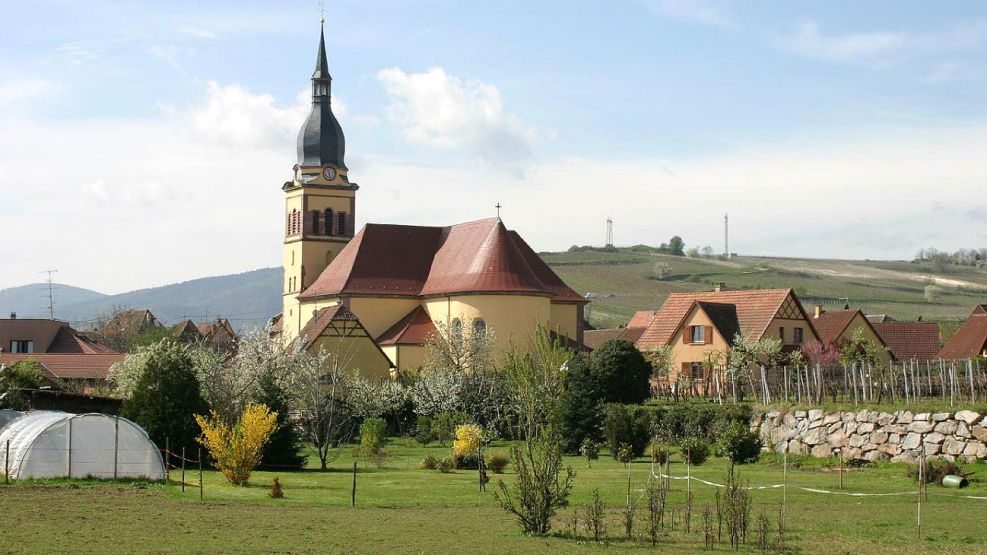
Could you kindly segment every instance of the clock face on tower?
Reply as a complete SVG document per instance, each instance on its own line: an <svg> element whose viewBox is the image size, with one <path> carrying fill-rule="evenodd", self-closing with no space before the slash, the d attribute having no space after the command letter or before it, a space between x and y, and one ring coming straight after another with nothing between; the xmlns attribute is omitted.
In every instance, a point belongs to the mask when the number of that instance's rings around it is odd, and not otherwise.
<svg viewBox="0 0 987 555"><path fill-rule="evenodd" d="M336 171L334 168L328 167L323 170L323 175L326 180L333 180L336 176Z"/></svg>

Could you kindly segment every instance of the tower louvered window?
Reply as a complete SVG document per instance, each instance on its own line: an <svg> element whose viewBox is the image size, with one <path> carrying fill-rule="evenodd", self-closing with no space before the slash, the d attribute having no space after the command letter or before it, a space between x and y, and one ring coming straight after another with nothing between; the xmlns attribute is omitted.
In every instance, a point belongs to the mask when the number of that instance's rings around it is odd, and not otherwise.
<svg viewBox="0 0 987 555"><path fill-rule="evenodd" d="M339 212L337 215L338 223L338 234L343 235L348 235L347 218L347 213L343 212Z"/></svg>
<svg viewBox="0 0 987 555"><path fill-rule="evenodd" d="M318 235L320 232L320 211L316 210L311 210L311 233L314 235Z"/></svg>
<svg viewBox="0 0 987 555"><path fill-rule="evenodd" d="M324 212L325 234L330 236L334 235L333 228L333 211L327 207Z"/></svg>

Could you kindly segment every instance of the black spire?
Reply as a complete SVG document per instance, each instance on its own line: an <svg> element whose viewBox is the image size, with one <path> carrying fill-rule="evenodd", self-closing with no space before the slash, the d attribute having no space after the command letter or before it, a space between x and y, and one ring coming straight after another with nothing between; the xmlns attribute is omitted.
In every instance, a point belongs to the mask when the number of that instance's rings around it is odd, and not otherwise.
<svg viewBox="0 0 987 555"><path fill-rule="evenodd" d="M324 37L324 31L320 31L320 41L315 70L312 76L312 109L298 136L297 142L298 164L302 166L320 166L331 164L344 170L345 140L341 127L331 110L331 76L329 72Z"/></svg>

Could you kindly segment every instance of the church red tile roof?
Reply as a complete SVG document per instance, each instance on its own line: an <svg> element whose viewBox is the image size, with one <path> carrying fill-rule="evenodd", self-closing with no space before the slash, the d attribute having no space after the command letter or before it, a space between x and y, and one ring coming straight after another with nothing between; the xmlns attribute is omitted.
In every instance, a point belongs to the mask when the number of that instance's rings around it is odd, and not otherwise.
<svg viewBox="0 0 987 555"><path fill-rule="evenodd" d="M515 233L507 230L498 217L444 227L434 227L376 224L366 224L316 280L298 298L303 299L343 295L435 296L475 293L517 293L549 296L556 302L587 302L564 284Z"/></svg>
<svg viewBox="0 0 987 555"><path fill-rule="evenodd" d="M673 335L696 301L702 301L723 304L731 304L735 306L737 321L741 332L756 340L761 339L769 324L776 316L787 298L791 296L801 311L801 307L792 289L762 289L760 290L736 290L674 293L670 294L638 342L639 349L647 349L668 344ZM811 322L808 323L810 330L814 333ZM804 317L805 312L799 312Z"/></svg>
<svg viewBox="0 0 987 555"><path fill-rule="evenodd" d="M889 348L897 361L908 361L915 360L921 362L937 359L941 346L939 323L915 322L879 322L872 325Z"/></svg>
<svg viewBox="0 0 987 555"><path fill-rule="evenodd" d="M649 311L637 311L626 326L628 328L635 328L639 327L644 328L648 326L657 314L658 310L653 310Z"/></svg>
<svg viewBox="0 0 987 555"><path fill-rule="evenodd" d="M970 316L953 337L949 339L939 353L939 357L948 360L956 360L976 357L983 353L987 346L987 314L975 313Z"/></svg>
<svg viewBox="0 0 987 555"><path fill-rule="evenodd" d="M377 338L376 342L380 345L423 345L431 334L437 333L437 329L427 312L422 306L418 306Z"/></svg>

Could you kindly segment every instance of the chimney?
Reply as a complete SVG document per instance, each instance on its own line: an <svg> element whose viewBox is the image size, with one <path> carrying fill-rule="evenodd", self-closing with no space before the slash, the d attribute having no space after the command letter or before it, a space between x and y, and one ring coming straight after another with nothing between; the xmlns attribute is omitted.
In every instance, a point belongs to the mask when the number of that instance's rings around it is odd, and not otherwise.
<svg viewBox="0 0 987 555"><path fill-rule="evenodd" d="M17 318L17 313L13 311L10 314L10 319L12 320L16 320Z"/></svg>
<svg viewBox="0 0 987 555"><path fill-rule="evenodd" d="M714 292L719 292L724 291L727 289L726 284L725 282L717 282L714 286Z"/></svg>
<svg viewBox="0 0 987 555"><path fill-rule="evenodd" d="M824 312L821 304L816 304L814 308L815 308L815 318L819 318L822 313Z"/></svg>

